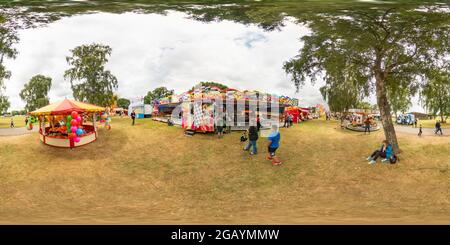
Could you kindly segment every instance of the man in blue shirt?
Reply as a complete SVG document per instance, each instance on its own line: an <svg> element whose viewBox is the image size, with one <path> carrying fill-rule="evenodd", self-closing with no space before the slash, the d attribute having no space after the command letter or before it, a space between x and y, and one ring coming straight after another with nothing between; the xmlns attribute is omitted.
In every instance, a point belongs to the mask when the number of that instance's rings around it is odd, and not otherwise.
<svg viewBox="0 0 450 245"><path fill-rule="evenodd" d="M272 164L275 165L279 165L282 163L281 162L275 154L276 150L279 148L280 134L279 130L277 125L272 125L272 130L268 137L269 142L268 143L268 156L265 158L268 160L272 160Z"/></svg>

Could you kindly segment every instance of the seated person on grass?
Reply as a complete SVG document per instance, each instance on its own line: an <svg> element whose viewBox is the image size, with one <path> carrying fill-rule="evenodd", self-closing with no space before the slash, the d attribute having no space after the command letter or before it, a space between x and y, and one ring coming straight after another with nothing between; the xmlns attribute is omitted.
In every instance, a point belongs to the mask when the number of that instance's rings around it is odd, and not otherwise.
<svg viewBox="0 0 450 245"><path fill-rule="evenodd" d="M367 158L367 159L369 162L369 164L375 164L378 157L382 157L384 158L382 161L383 163L388 161L391 157L393 153L392 150L392 145L386 140L384 140L382 145L380 149L373 152L372 155Z"/></svg>

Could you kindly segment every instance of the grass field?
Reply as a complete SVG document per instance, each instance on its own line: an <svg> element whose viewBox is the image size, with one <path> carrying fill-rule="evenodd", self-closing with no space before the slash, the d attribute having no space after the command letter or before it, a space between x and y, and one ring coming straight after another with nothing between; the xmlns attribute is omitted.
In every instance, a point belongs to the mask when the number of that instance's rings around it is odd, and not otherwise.
<svg viewBox="0 0 450 245"><path fill-rule="evenodd" d="M373 149L378 148L383 136L381 130L369 136L336 128L338 122L318 120L309 121L290 129L281 129L282 136L281 147L278 153L284 165L274 167L263 158L266 152L264 139L259 139L259 155L252 156L242 150L243 145L239 141L240 134L236 132L219 139L211 135L184 136L181 129L148 120L138 120L136 127L131 127L129 119L113 118L111 131L100 130L98 142L73 150L53 148L40 143L37 134L9 137L0 137L0 223L147 223L151 224L186 223L302 223L450 223L450 138L430 136L419 138L413 135L398 134L403 152L399 163L395 165L368 165L364 159Z"/></svg>
<svg viewBox="0 0 450 245"><path fill-rule="evenodd" d="M25 125L25 116L14 116L13 118L15 126L16 127L24 127ZM10 126L11 117L0 117L0 128L9 128Z"/></svg>
<svg viewBox="0 0 450 245"><path fill-rule="evenodd" d="M418 125L418 127L421 123L423 127L426 128L435 128L435 124L437 120L440 120L440 118L433 120L419 120ZM444 128L450 129L450 118L449 120L448 118L447 123L441 123L441 127Z"/></svg>

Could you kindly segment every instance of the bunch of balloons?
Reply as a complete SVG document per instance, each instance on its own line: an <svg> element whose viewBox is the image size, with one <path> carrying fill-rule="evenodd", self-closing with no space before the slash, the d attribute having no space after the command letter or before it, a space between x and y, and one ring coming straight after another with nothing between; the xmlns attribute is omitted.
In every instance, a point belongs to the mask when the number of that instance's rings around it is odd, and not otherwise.
<svg viewBox="0 0 450 245"><path fill-rule="evenodd" d="M38 122L38 119L35 117L31 116L30 118L29 116L28 125L28 130L32 130L33 128L33 124Z"/></svg>
<svg viewBox="0 0 450 245"><path fill-rule="evenodd" d="M69 136L69 139L74 142L80 142L81 138L79 137L83 134L83 130L78 126L81 126L82 122L82 118L81 117L76 111L72 111L71 114L72 115L67 116L66 127L67 125L67 132Z"/></svg>

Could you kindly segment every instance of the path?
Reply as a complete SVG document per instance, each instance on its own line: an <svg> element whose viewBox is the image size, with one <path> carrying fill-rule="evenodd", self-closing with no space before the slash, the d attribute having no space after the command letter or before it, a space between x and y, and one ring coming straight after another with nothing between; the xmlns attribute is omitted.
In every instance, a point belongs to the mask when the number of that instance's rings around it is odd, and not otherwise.
<svg viewBox="0 0 450 245"><path fill-rule="evenodd" d="M21 127L19 128L1 128L0 131L0 137L3 136L14 136L27 134L35 132L38 132L38 127L34 127L33 130L27 130L27 128L25 127Z"/></svg>
<svg viewBox="0 0 450 245"><path fill-rule="evenodd" d="M414 128L410 126L395 126L395 130L398 132L417 135L419 131L419 128ZM431 136L435 135L434 132L434 128L422 128L422 135L425 136ZM442 129L443 133L443 136L448 136L448 133L450 133L450 130L448 129ZM441 136L440 134L436 136Z"/></svg>

